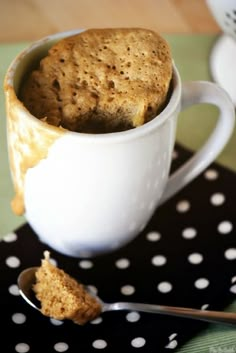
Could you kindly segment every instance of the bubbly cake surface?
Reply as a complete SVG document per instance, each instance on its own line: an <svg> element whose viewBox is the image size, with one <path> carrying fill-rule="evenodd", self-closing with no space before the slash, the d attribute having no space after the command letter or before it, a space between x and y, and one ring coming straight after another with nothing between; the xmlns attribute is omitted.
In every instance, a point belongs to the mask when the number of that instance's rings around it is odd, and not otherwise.
<svg viewBox="0 0 236 353"><path fill-rule="evenodd" d="M139 126L150 120L160 112L165 105L172 75L172 61L170 47L164 38L154 31L140 28L106 28L104 29L90 29L78 34L63 39L51 47L47 56L42 59L38 68L31 73L22 88L20 97L27 109L36 117L56 126L61 126L69 130L93 133L116 131L120 131Z"/></svg>

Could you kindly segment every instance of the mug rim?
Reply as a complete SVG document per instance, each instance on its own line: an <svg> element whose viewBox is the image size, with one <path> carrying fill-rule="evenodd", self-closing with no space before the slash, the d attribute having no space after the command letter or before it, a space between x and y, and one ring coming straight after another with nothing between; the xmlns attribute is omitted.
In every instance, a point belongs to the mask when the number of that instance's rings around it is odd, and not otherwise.
<svg viewBox="0 0 236 353"><path fill-rule="evenodd" d="M86 133L73 131L64 129L67 134L74 135L83 139L96 141L105 140L120 140L122 141L127 139L138 138L151 132L163 124L178 110L182 92L182 85L180 75L175 63L174 59L172 59L172 66L173 70L172 79L172 91L168 102L163 110L159 114L149 121L140 126L128 130L117 132L97 133ZM24 109L28 118L34 120L34 123L43 124L44 128L63 131L61 128L53 125L47 124L36 117L24 106L23 102L19 99L14 86L14 77L21 62L30 54L41 46L44 47L51 42L59 41L59 40L85 31L87 29L75 29L73 30L58 32L41 38L33 42L20 52L12 61L7 70L4 81L4 90L7 94L8 90L12 90L18 103L20 102L19 109Z"/></svg>

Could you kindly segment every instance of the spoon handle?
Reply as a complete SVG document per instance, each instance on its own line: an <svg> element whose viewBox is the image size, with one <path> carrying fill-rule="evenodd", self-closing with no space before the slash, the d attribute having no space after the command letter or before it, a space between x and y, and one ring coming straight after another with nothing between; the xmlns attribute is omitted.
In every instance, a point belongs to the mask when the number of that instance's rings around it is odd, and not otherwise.
<svg viewBox="0 0 236 353"><path fill-rule="evenodd" d="M161 314L166 315L186 318L195 319L208 322L234 325L236 324L236 313L229 312L201 310L189 308L157 305L150 304L121 302L116 302L118 303L104 304L103 311L122 310L137 311L144 312Z"/></svg>

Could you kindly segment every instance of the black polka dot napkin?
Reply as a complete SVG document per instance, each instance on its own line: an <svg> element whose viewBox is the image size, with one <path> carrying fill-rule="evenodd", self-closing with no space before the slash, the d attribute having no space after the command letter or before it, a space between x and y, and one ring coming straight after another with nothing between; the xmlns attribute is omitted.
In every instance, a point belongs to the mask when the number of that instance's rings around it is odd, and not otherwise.
<svg viewBox="0 0 236 353"><path fill-rule="evenodd" d="M200 331L207 327L207 323L189 319L127 311L105 313L95 320L83 326L78 326L69 321L59 321L47 318L28 305L19 294L17 283L17 275L26 267L39 265L45 249L50 249L53 260L59 266L85 284L91 286L106 302L125 301L191 307L204 310L224 310L236 297L236 215L235 211L236 197L236 174L214 163L194 181L169 201L159 207L148 225L134 241L121 249L112 253L90 259L78 259L65 256L52 250L40 242L27 223L4 237L0 243L0 269L1 273L0 298L0 308L2 325L0 346L2 352L48 352L118 353L123 352L129 353L138 352L146 353L174 351ZM190 157L191 153L178 145L173 155L173 170Z"/></svg>

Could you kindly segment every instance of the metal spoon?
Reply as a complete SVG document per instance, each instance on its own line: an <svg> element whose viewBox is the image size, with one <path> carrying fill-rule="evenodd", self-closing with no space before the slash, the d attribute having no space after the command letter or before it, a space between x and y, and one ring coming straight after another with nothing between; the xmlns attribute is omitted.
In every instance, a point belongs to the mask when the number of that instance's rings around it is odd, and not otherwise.
<svg viewBox="0 0 236 353"><path fill-rule="evenodd" d="M108 303L103 302L100 298L96 297L102 308L102 312L110 311L123 310L145 312L179 317L188 318L209 322L214 323L228 324L235 325L236 323L236 313L228 312L215 311L199 310L190 308L166 306L141 303L124 302ZM35 273L38 267L32 267L22 271L18 278L18 283L19 291L21 295L26 301L29 304L35 309L40 311L32 290L32 286L35 282Z"/></svg>

